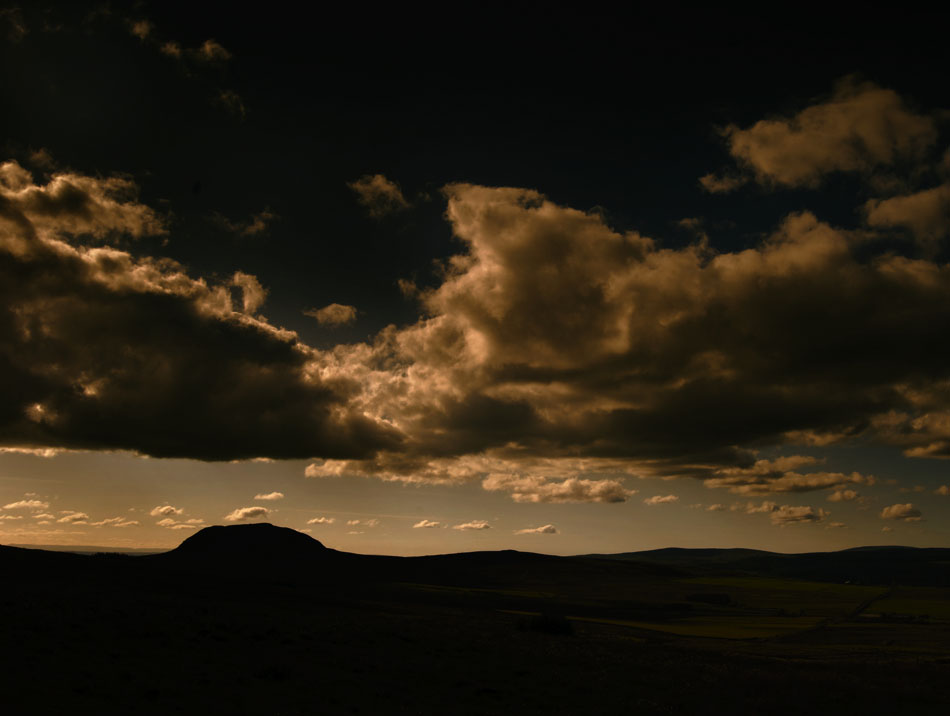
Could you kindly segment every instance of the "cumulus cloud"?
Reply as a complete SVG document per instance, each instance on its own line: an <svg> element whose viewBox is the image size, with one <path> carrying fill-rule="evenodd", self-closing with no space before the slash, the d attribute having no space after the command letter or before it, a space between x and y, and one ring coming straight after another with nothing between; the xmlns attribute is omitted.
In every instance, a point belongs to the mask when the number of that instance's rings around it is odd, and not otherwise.
<svg viewBox="0 0 950 716"><path fill-rule="evenodd" d="M282 499L286 496L282 492L276 491L268 493L260 493L255 495L254 498L256 500L273 501Z"/></svg>
<svg viewBox="0 0 950 716"><path fill-rule="evenodd" d="M670 494L668 495L657 495L643 500L644 504L651 506L673 503L679 501L679 497L676 495Z"/></svg>
<svg viewBox="0 0 950 716"><path fill-rule="evenodd" d="M0 213L0 227L7 223L7 231L19 229L21 237L7 236L5 243L27 248L25 235L38 234L47 236L86 235L101 239L118 233L134 237L164 233L162 221L152 209L135 201L137 190L133 182L123 177L94 178L66 172L55 173L46 185L36 185L30 172L14 161L0 163L0 197L3 203Z"/></svg>
<svg viewBox="0 0 950 716"><path fill-rule="evenodd" d="M22 500L9 503L3 506L3 509L40 509L40 510L49 508L49 503L45 501L33 499L29 499L27 500Z"/></svg>
<svg viewBox="0 0 950 716"><path fill-rule="evenodd" d="M620 481L609 479L593 480L573 477L557 481L550 481L539 475L490 474L482 482L483 489L490 491L506 491L511 493L512 499L518 502L539 502L552 503L575 502L598 502L613 503L624 502L634 491L624 488Z"/></svg>
<svg viewBox="0 0 950 716"><path fill-rule="evenodd" d="M167 517L174 515L183 515L183 509L165 504L167 505L157 506L152 509L149 514L154 517L160 516Z"/></svg>
<svg viewBox="0 0 950 716"><path fill-rule="evenodd" d="M880 518L910 522L920 521L922 518L922 514L920 510L914 507L913 503L906 503L891 505L883 508L880 514Z"/></svg>
<svg viewBox="0 0 950 716"><path fill-rule="evenodd" d="M63 511L62 516L56 520L58 523L73 524L86 524L89 517L88 513L76 511L69 510Z"/></svg>
<svg viewBox="0 0 950 716"><path fill-rule="evenodd" d="M424 519L412 525L414 529L425 528L443 528L447 525L441 522Z"/></svg>
<svg viewBox="0 0 950 716"><path fill-rule="evenodd" d="M770 519L772 523L776 525L782 525L820 522L826 518L830 513L820 508L817 510L810 506L795 506L783 505L776 508L770 512Z"/></svg>
<svg viewBox="0 0 950 716"><path fill-rule="evenodd" d="M920 160L937 138L935 119L913 112L895 91L848 78L842 81L829 99L806 108L794 116L764 119L745 129L730 124L723 132L731 155L761 183L791 187L816 186L824 175L834 172L868 171L877 167L890 165L902 159ZM710 190L715 191L715 182L710 178ZM721 183L722 191L734 188Z"/></svg>
<svg viewBox="0 0 950 716"><path fill-rule="evenodd" d="M873 485L875 481L874 476L866 476L856 472L849 474L818 471L804 473L795 471L795 468L814 465L819 461L811 456L784 456L773 460L758 460L749 467L730 467L717 470L705 483L708 488L727 488L735 494L764 495L773 493L806 492L854 484L864 484Z"/></svg>
<svg viewBox="0 0 950 716"><path fill-rule="evenodd" d="M491 525L487 521L481 520L474 520L469 522L458 524L453 526L452 529L463 531L484 530L490 529Z"/></svg>
<svg viewBox="0 0 950 716"><path fill-rule="evenodd" d="M238 508L234 510L224 517L225 520L233 522L257 519L269 516L270 509L260 506L250 506Z"/></svg>
<svg viewBox="0 0 950 716"><path fill-rule="evenodd" d="M950 496L950 485L942 485L937 488L934 492L934 494L945 496Z"/></svg>
<svg viewBox="0 0 950 716"><path fill-rule="evenodd" d="M348 185L357 195L359 202L368 208L370 215L377 218L406 209L410 206L397 184L380 174L366 175Z"/></svg>
<svg viewBox="0 0 950 716"><path fill-rule="evenodd" d="M335 518L331 517L324 517L322 516L320 517L313 518L307 521L307 524L332 524L336 522Z"/></svg>
<svg viewBox="0 0 950 716"><path fill-rule="evenodd" d="M854 490L848 489L838 489L833 492L827 499L832 502L851 501L858 500L860 496L859 493Z"/></svg>
<svg viewBox="0 0 950 716"><path fill-rule="evenodd" d="M134 186L123 178L92 178L66 173L54 174L47 184L35 184L31 174L12 161L0 165L0 336L4 369L0 387L5 399L0 411L0 435L7 446L32 448L121 449L158 456L218 460L259 457L367 456L386 443L394 447L400 439L396 430L348 406L359 386L344 376L324 380L319 353L299 342L296 335L253 316L266 293L256 278L238 271L224 286L188 276L183 267L168 259L134 258L130 253L100 246L86 246L86 239L104 240L116 233L134 237L165 230L156 214L134 200ZM240 306L232 300L232 288L240 292Z"/></svg>
<svg viewBox="0 0 950 716"><path fill-rule="evenodd" d="M527 528L513 531L517 535L524 534L558 534L558 531L554 525L548 524L534 528Z"/></svg>
<svg viewBox="0 0 950 716"><path fill-rule="evenodd" d="M918 241L929 247L935 247L938 241L950 234L950 183L910 194L883 199L870 199L865 205L867 223L872 227L885 228L898 227L908 229Z"/></svg>
<svg viewBox="0 0 950 716"><path fill-rule="evenodd" d="M319 324L332 326L348 324L354 322L357 316L357 309L353 306L335 303L333 303L318 309L307 309L302 313L315 319Z"/></svg>
<svg viewBox="0 0 950 716"><path fill-rule="evenodd" d="M872 476L824 471L807 454L757 461L753 446L830 444L859 436L932 455L950 448L950 368L937 358L950 342L932 328L950 322L950 275L935 262L874 252L862 235L830 226L808 212L788 215L762 244L741 251L717 253L702 244L667 250L641 234L612 231L601 216L558 206L532 190L454 184L446 187L447 217L465 250L447 262L443 283L420 296L428 315L412 326L384 330L372 344L337 346L326 368L360 381L364 391L356 398L368 414L391 421L407 438L398 452L382 451L371 459L313 464L307 475L356 475L415 482L458 482L479 479L486 489L510 489L519 500L582 499L622 500L625 476L694 476L739 494L793 493L870 484ZM580 459L616 461L616 473L593 476L591 467L551 476L558 462L575 463ZM895 423L881 419L892 411L899 413Z"/></svg>

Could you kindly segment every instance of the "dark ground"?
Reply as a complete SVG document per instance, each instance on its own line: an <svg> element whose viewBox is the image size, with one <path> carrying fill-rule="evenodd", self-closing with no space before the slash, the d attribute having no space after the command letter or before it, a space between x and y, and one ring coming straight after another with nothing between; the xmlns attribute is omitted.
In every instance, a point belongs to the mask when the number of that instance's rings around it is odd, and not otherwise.
<svg viewBox="0 0 950 716"><path fill-rule="evenodd" d="M357 557L270 535L253 550L256 534L245 531L234 554L228 532L216 533L193 549L156 557L86 556L0 548L5 587L0 592L0 696L3 714L85 713L372 714L575 714L598 713L665 714L769 713L774 714L944 714L950 701L950 614L942 615L949 591L933 587L902 588L892 585L851 587L759 577L752 574L586 558L559 558L508 552L407 559ZM803 624L772 637L728 638L729 630L791 614ZM726 624L720 638L703 638L663 630L705 623ZM877 613L875 605L933 605L933 615Z"/></svg>

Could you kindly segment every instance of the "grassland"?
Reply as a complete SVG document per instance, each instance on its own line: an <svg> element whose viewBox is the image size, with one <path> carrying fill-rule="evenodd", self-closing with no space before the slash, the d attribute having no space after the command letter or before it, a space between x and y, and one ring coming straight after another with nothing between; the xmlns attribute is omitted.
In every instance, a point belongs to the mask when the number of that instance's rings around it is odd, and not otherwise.
<svg viewBox="0 0 950 716"><path fill-rule="evenodd" d="M426 565L401 580L316 572L305 582L253 569L230 573L134 570L141 558L108 561L90 557L28 569L13 563L2 564L7 583L0 595L0 686L5 714L81 713L122 714L516 714L520 716L591 713L680 714L942 714L950 700L950 589L858 585L743 575L699 575L598 562L507 557L499 564L492 555L431 571Z"/></svg>

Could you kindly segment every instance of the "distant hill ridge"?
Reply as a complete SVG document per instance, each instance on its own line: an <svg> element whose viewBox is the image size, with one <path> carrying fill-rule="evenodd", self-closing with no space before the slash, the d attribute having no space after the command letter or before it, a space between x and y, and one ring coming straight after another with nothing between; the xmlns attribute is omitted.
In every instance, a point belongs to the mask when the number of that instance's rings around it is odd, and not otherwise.
<svg viewBox="0 0 950 716"><path fill-rule="evenodd" d="M834 552L787 554L744 548L670 548L615 554L594 554L564 557L509 550L472 552L412 557L402 557L354 554L331 549L303 532L266 523L203 527L169 552L135 557L132 561L147 570L151 564L158 568L216 573L236 578L267 578L324 581L332 577L359 581L378 580L460 583L504 581L519 575L559 573L570 579L597 579L619 570L628 575L680 577L699 576L751 576L884 585L890 584L950 586L950 549L895 546L865 546ZM0 565L25 562L64 565L67 558L86 560L87 556L60 554L42 550L0 546Z"/></svg>
<svg viewBox="0 0 950 716"><path fill-rule="evenodd" d="M871 584L892 584L950 586L950 548L918 548L902 546L864 546L833 552L821 552L788 554L749 549L669 548L630 553L585 555L591 558L617 561L659 564L707 574L744 574L769 577Z"/></svg>

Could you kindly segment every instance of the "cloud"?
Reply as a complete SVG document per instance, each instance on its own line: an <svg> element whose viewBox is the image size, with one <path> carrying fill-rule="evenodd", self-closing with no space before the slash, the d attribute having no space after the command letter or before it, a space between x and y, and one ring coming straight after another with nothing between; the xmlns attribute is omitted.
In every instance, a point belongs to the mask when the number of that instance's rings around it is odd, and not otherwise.
<svg viewBox="0 0 950 716"><path fill-rule="evenodd" d="M919 521L923 518L920 510L914 507L912 503L905 503L891 505L883 508L880 514L880 518L887 519L904 521L908 522Z"/></svg>
<svg viewBox="0 0 950 716"><path fill-rule="evenodd" d="M791 455L769 460L764 459L758 460L749 467L729 467L716 470L710 478L705 481L706 487L717 488L727 488L733 493L751 495L765 495L775 493L806 492L853 484L875 484L875 478L855 472L850 474L825 472L820 471L804 473L796 472L797 468L818 464L819 460L811 456Z"/></svg>
<svg viewBox="0 0 950 716"><path fill-rule="evenodd" d="M269 516L270 509L260 506L249 506L235 509L223 518L227 521L234 522L261 518Z"/></svg>
<svg viewBox="0 0 950 716"><path fill-rule="evenodd" d="M0 8L0 21L3 21L7 28L7 36L13 42L17 42L29 33L29 29L24 19L21 11L19 7L7 7L5 8Z"/></svg>
<svg viewBox="0 0 950 716"><path fill-rule="evenodd" d="M743 510L746 514L765 513L770 513L775 511L779 508L776 503L769 501L764 501L759 504L748 502L744 507L740 505L735 505L730 509L737 510Z"/></svg>
<svg viewBox="0 0 950 716"><path fill-rule="evenodd" d="M86 245L88 239L100 243L117 234L132 238L164 230L156 214L134 200L134 186L123 178L92 178L66 173L55 174L47 184L35 184L30 173L11 161L0 165L0 344L4 345L0 415L0 431L7 446L56 449L125 450L157 456L221 460L260 457L355 457L369 455L385 444L394 447L401 438L390 425L372 420L350 403L360 386L345 376L323 379L322 354L300 343L296 335L254 316L266 292L255 277L238 271L224 285L189 276L183 267L167 259L138 258L118 249ZM240 306L231 298L234 288L240 292Z"/></svg>
<svg viewBox="0 0 950 716"><path fill-rule="evenodd" d="M45 458L51 458L65 451L52 448L38 448L18 446L6 446L0 448L0 454L22 454Z"/></svg>
<svg viewBox="0 0 950 716"><path fill-rule="evenodd" d="M353 306L333 303L319 309L310 309L303 311L303 314L315 318L319 324L332 326L348 324L354 322L357 316L357 309Z"/></svg>
<svg viewBox="0 0 950 716"><path fill-rule="evenodd" d="M180 521L168 517L157 522L157 525L164 528L173 530L196 529L204 524L204 520L196 518Z"/></svg>
<svg viewBox="0 0 950 716"><path fill-rule="evenodd" d="M363 520L359 519L352 519L347 521L346 524L348 526L359 526L371 528L375 527L379 525L379 520L374 518L373 518Z"/></svg>
<svg viewBox="0 0 950 716"><path fill-rule="evenodd" d="M731 155L762 184L792 187L816 187L824 175L835 172L868 171L877 167L891 165L903 159L920 160L937 138L936 124L933 118L914 113L894 91L847 78L840 82L829 99L804 109L794 116L763 119L746 129L731 125L722 132ZM709 179L710 184L726 181Z"/></svg>
<svg viewBox="0 0 950 716"><path fill-rule="evenodd" d="M260 212L250 215L250 217L242 221L233 221L217 213L212 215L212 219L214 223L229 231L239 235L247 237L254 236L259 236L266 233L274 222L279 219L279 216L268 208L266 208Z"/></svg>
<svg viewBox="0 0 950 716"><path fill-rule="evenodd" d="M367 207L371 216L377 218L403 210L410 206L396 183L379 174L374 175L364 175L359 179L347 185L356 193L360 203Z"/></svg>
<svg viewBox="0 0 950 716"><path fill-rule="evenodd" d="M202 62L215 63L220 63L231 59L232 54L214 39L208 39L191 53L194 58Z"/></svg>
<svg viewBox="0 0 950 716"><path fill-rule="evenodd" d="M950 496L950 485L942 485L937 488L934 492L934 494L945 496Z"/></svg>
<svg viewBox="0 0 950 716"><path fill-rule="evenodd" d="M443 528L447 525L441 522L424 519L412 525L414 529L423 528Z"/></svg>
<svg viewBox="0 0 950 716"><path fill-rule="evenodd" d="M282 499L286 496L282 492L274 491L275 492L256 494L254 497L255 500L273 501Z"/></svg>
<svg viewBox="0 0 950 716"><path fill-rule="evenodd" d="M169 505L165 505L161 506L157 506L152 509L149 514L154 517L159 516L168 517L172 515L182 515L184 511L182 509Z"/></svg>
<svg viewBox="0 0 950 716"><path fill-rule="evenodd" d="M61 517L56 520L58 523L75 524L86 524L89 517L88 513L83 512L68 510Z"/></svg>
<svg viewBox="0 0 950 716"><path fill-rule="evenodd" d="M671 494L669 495L657 495L643 500L644 504L651 506L656 506L656 505L673 503L679 501L679 496Z"/></svg>
<svg viewBox="0 0 950 716"><path fill-rule="evenodd" d="M770 519L773 524L782 526L791 524L814 523L823 521L830 513L820 508L816 510L810 506L795 506L783 505L770 512Z"/></svg>
<svg viewBox="0 0 950 716"><path fill-rule="evenodd" d="M242 296L242 300L241 304L243 312L248 315L253 315L258 310L265 300L267 293L255 276L238 271L234 273L231 279L230 285L240 289Z"/></svg>
<svg viewBox="0 0 950 716"><path fill-rule="evenodd" d="M23 519L23 515L0 515L0 520L16 520Z"/></svg>
<svg viewBox="0 0 950 716"><path fill-rule="evenodd" d="M311 519L307 521L307 524L332 524L336 522L335 518L331 517L317 517Z"/></svg>
<svg viewBox="0 0 950 716"><path fill-rule="evenodd" d="M452 529L463 531L484 530L490 529L491 525L487 521L481 520L474 520L469 522L458 524L453 526Z"/></svg>
<svg viewBox="0 0 950 716"><path fill-rule="evenodd" d="M151 22L144 20L132 21L129 22L129 30L132 35L143 41L147 39L154 28Z"/></svg>
<svg viewBox="0 0 950 716"><path fill-rule="evenodd" d="M89 523L92 526L109 526L117 528L121 528L139 525L139 522L134 520L128 520L127 518L119 517L102 519L101 521Z"/></svg>
<svg viewBox="0 0 950 716"><path fill-rule="evenodd" d="M704 509L711 512L716 511L723 511L727 508L722 504L717 503L709 505Z"/></svg>
<svg viewBox="0 0 950 716"><path fill-rule="evenodd" d="M754 451L764 446L832 444L857 437L902 447L909 454L950 454L950 368L936 358L950 343L932 327L950 322L950 275L933 261L897 256L867 243L866 235L835 228L807 212L788 215L759 246L718 254L700 243L667 250L641 234L615 232L599 216L559 206L532 190L455 184L446 187L447 217L465 249L448 261L442 283L420 295L427 315L412 325L384 330L372 343L336 347L325 369L360 382L359 402L370 415L392 422L407 439L397 452L383 450L374 457L307 468L310 475L348 474L406 481L454 483L479 479L486 489L509 489L521 500L541 501L561 492L589 500L592 479L623 500L623 477L693 476L741 495L796 493L871 484L871 475L822 471L808 454L759 461ZM579 459L616 461L618 474L593 476L590 465L571 474L550 475L557 463L576 463Z"/></svg>
<svg viewBox="0 0 950 716"><path fill-rule="evenodd" d="M490 491L508 491L516 502L564 503L571 502L596 502L613 503L624 502L633 491L625 489L620 481L609 479L593 480L574 477L558 481L549 481L538 475L489 474L482 482L483 489Z"/></svg>
<svg viewBox="0 0 950 716"><path fill-rule="evenodd" d="M33 499L23 500L10 503L3 506L3 509L45 509L49 508L49 502Z"/></svg>
<svg viewBox="0 0 950 716"><path fill-rule="evenodd" d="M554 525L549 524L534 528L527 528L514 531L514 534L518 535L523 534L558 534L558 531Z"/></svg>
<svg viewBox="0 0 950 716"><path fill-rule="evenodd" d="M748 182L746 177L730 175L718 176L711 173L700 177L699 182L704 189L710 193L727 193L735 190Z"/></svg>
<svg viewBox="0 0 950 716"><path fill-rule="evenodd" d="M857 500L860 496L858 492L848 489L843 490L839 489L833 492L827 499L832 502L851 501Z"/></svg>
<svg viewBox="0 0 950 716"><path fill-rule="evenodd" d="M136 202L136 186L124 177L94 178L66 172L55 173L45 186L34 184L32 174L14 161L0 163L0 196L3 202L0 217L0 221L12 224L10 228L19 229L21 234L37 234L57 237L65 235L89 235L96 238L105 238L117 232L137 238L146 235L162 234L165 230L160 219L152 209ZM25 249L24 237L14 243Z"/></svg>
<svg viewBox="0 0 950 716"><path fill-rule="evenodd" d="M172 41L164 42L160 47L160 52L168 56L179 60L182 57L183 53L182 49L179 43Z"/></svg>
<svg viewBox="0 0 950 716"><path fill-rule="evenodd" d="M219 103L232 114L239 118L243 118L247 115L247 110L242 98L235 90L220 90L216 98ZM265 218L259 217L257 221L253 221L245 227L244 231L238 232L244 235L252 235L263 232L267 226L267 222Z"/></svg>
<svg viewBox="0 0 950 716"><path fill-rule="evenodd" d="M908 229L923 245L936 248L937 241L950 234L950 182L911 194L884 199L871 199L865 205L866 220L870 226L878 228L891 228L896 227Z"/></svg>

